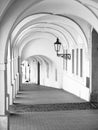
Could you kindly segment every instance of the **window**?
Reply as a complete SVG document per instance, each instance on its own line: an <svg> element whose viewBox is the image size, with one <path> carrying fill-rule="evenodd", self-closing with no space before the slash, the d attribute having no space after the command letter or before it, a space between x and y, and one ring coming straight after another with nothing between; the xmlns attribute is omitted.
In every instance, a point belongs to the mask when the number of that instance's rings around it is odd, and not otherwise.
<svg viewBox="0 0 98 130"><path fill-rule="evenodd" d="M72 49L72 73L74 73L74 49Z"/></svg>
<svg viewBox="0 0 98 130"><path fill-rule="evenodd" d="M83 49L80 49L80 77L83 77Z"/></svg>
<svg viewBox="0 0 98 130"><path fill-rule="evenodd" d="M78 59L78 49L76 49L76 75L78 75L78 64L79 66Z"/></svg>
<svg viewBox="0 0 98 130"><path fill-rule="evenodd" d="M57 78L57 69L55 69L55 81L59 80Z"/></svg>
<svg viewBox="0 0 98 130"><path fill-rule="evenodd" d="M47 62L47 78L49 78L49 64Z"/></svg>

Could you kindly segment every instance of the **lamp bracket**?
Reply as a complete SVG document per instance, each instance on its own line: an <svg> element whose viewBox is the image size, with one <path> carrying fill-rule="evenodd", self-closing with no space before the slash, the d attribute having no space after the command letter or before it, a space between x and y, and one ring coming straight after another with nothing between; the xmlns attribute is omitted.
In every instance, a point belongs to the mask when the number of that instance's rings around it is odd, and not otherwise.
<svg viewBox="0 0 98 130"><path fill-rule="evenodd" d="M57 52L57 56L60 57L61 57L67 60L68 58L70 61L71 57L71 54L58 54Z"/></svg>

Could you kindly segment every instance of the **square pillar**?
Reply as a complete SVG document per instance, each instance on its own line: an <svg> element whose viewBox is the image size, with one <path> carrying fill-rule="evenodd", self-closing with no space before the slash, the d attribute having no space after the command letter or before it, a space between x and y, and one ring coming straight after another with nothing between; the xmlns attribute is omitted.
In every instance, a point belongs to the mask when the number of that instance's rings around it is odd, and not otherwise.
<svg viewBox="0 0 98 130"><path fill-rule="evenodd" d="M7 80L5 76L5 64L1 63L0 64L0 130L9 130L9 129L8 125L9 126L8 120L8 116L6 110L7 110L6 97L6 86L5 88L6 84L5 84Z"/></svg>
<svg viewBox="0 0 98 130"><path fill-rule="evenodd" d="M22 57L18 56L18 68L19 80L19 86L21 86L22 82L22 78L21 65L21 58ZM20 88L19 87L19 89L20 89Z"/></svg>
<svg viewBox="0 0 98 130"><path fill-rule="evenodd" d="M0 130L9 130L9 119L7 115L3 115L1 116L0 114Z"/></svg>

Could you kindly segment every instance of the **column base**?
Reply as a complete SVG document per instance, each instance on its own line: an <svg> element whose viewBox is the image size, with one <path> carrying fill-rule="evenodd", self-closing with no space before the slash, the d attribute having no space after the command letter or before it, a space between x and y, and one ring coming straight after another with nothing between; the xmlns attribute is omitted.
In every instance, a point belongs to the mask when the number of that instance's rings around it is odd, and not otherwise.
<svg viewBox="0 0 98 130"><path fill-rule="evenodd" d="M0 115L0 130L9 130L9 122L8 115L3 115L5 116Z"/></svg>
<svg viewBox="0 0 98 130"><path fill-rule="evenodd" d="M90 97L91 97L90 100L92 102L98 102L98 93L92 93Z"/></svg>

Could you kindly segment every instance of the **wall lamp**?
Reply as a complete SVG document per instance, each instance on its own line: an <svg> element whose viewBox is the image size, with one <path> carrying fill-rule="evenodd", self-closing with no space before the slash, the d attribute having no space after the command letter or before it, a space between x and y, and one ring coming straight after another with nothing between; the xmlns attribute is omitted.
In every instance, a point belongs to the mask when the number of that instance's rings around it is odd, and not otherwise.
<svg viewBox="0 0 98 130"><path fill-rule="evenodd" d="M60 44L58 37L56 41L54 44L54 48L56 52L58 57L61 57L67 60L68 58L70 61L71 57L71 54L66 53L65 55L65 53L61 54L57 52L59 52L61 47L61 42Z"/></svg>

